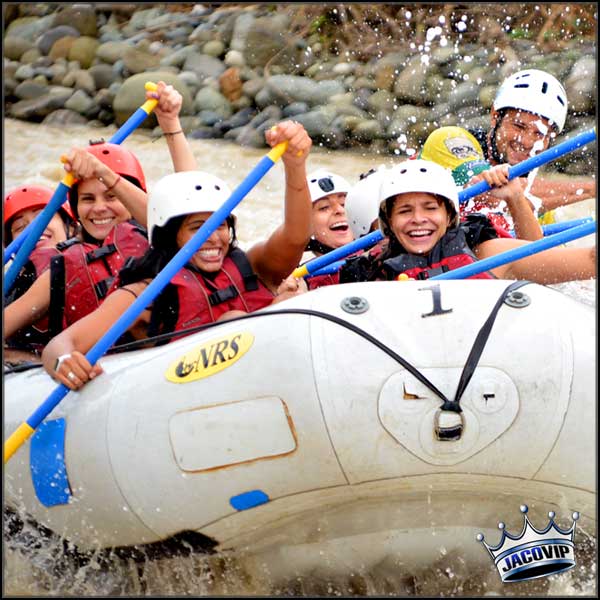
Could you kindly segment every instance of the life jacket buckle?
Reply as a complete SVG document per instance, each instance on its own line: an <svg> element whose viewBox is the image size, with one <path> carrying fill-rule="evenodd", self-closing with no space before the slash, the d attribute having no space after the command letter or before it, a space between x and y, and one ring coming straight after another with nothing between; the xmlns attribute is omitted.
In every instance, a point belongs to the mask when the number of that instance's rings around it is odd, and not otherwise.
<svg viewBox="0 0 600 600"><path fill-rule="evenodd" d="M239 295L237 288L233 285L231 285L226 288L211 293L208 299L211 306L215 306L222 303L235 298Z"/></svg>
<svg viewBox="0 0 600 600"><path fill-rule="evenodd" d="M100 247L87 253L86 255L86 259L87 265L103 257L111 254L115 252L116 248L115 244L111 243Z"/></svg>

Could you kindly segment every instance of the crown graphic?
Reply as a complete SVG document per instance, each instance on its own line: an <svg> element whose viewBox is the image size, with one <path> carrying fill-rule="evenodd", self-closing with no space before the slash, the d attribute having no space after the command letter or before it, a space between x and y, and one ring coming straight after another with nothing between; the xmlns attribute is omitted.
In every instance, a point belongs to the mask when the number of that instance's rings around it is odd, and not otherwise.
<svg viewBox="0 0 600 600"><path fill-rule="evenodd" d="M573 521L569 530L562 530L554 522L555 512L548 512L549 524L542 530L537 530L530 521L527 515L528 509L527 505L523 505L519 508L524 515L524 525L520 535L514 536L506 532L504 523L500 522L497 526L502 532L501 540L497 546L492 547L485 542L483 534L479 533L475 538L483 544L494 561L503 582L515 582L547 576L565 571L575 566L574 539L576 524L580 514L575 511L572 515Z"/></svg>

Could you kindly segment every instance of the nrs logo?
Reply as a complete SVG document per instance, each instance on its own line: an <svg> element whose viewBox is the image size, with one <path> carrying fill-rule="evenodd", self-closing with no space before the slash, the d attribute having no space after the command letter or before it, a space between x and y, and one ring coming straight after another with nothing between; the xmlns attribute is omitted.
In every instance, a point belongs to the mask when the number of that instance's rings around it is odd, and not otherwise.
<svg viewBox="0 0 600 600"><path fill-rule="evenodd" d="M252 346L255 337L251 334L244 332L212 340L186 354L170 366L165 375L168 380L175 383L186 383L208 377L227 368L239 360Z"/></svg>

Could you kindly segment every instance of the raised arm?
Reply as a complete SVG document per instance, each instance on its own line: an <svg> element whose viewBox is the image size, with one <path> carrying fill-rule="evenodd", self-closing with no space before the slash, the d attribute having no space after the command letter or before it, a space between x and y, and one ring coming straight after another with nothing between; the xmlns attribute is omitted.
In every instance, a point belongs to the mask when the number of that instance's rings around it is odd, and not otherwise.
<svg viewBox="0 0 600 600"><path fill-rule="evenodd" d="M576 180L561 180L538 177L533 181L531 192L542 200L542 210L546 212L562 206L566 206L580 201L596 197L596 182L594 179Z"/></svg>
<svg viewBox="0 0 600 600"><path fill-rule="evenodd" d="M158 99L158 104L154 111L167 143L175 172L197 170L197 164L182 127L179 117L183 102L182 96L172 85L168 85L162 81L158 81L156 92L146 91L146 98L151 99Z"/></svg>
<svg viewBox="0 0 600 600"><path fill-rule="evenodd" d="M98 179L126 208L137 222L145 227L147 223L147 194L133 183L122 177L84 148L73 148L64 158L64 167L66 171L71 173L77 180L92 179Z"/></svg>
<svg viewBox="0 0 600 600"><path fill-rule="evenodd" d="M509 181L508 176L509 164L501 164L482 172L470 180L469 186L483 179L492 187L489 191L476 197L479 201L489 202L493 205L501 201L505 202L513 220L516 238L532 241L543 238L543 233L541 227L534 213L531 205L524 193L527 185L526 179L520 178L515 178Z"/></svg>
<svg viewBox="0 0 600 600"><path fill-rule="evenodd" d="M282 158L285 174L285 203L284 222L265 241L255 244L248 252L249 259L256 273L275 291L279 285L298 265L311 235L311 201L307 182L306 161L312 145L312 141L303 126L294 121L284 121L266 133L266 140L272 148L281 142L288 141L288 147Z"/></svg>
<svg viewBox="0 0 600 600"><path fill-rule="evenodd" d="M596 247L583 248L567 247L560 247L552 248L493 269L493 274L502 279L529 280L541 284L552 284L580 280L586 280L596 278ZM498 238L481 243L475 250L476 256L480 259L487 258L528 243L522 240L513 240L506 238Z"/></svg>

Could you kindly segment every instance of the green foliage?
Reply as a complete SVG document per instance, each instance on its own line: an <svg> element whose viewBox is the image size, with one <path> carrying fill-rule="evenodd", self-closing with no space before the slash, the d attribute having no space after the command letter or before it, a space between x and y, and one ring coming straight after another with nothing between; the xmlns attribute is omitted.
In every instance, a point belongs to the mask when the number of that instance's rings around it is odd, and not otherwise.
<svg viewBox="0 0 600 600"><path fill-rule="evenodd" d="M316 33L326 24L327 20L327 14L322 14L313 20L311 24L309 29L309 33L312 34Z"/></svg>
<svg viewBox="0 0 600 600"><path fill-rule="evenodd" d="M513 27L509 32L510 38L515 39L530 39L533 37L530 30L527 28L517 27Z"/></svg>

